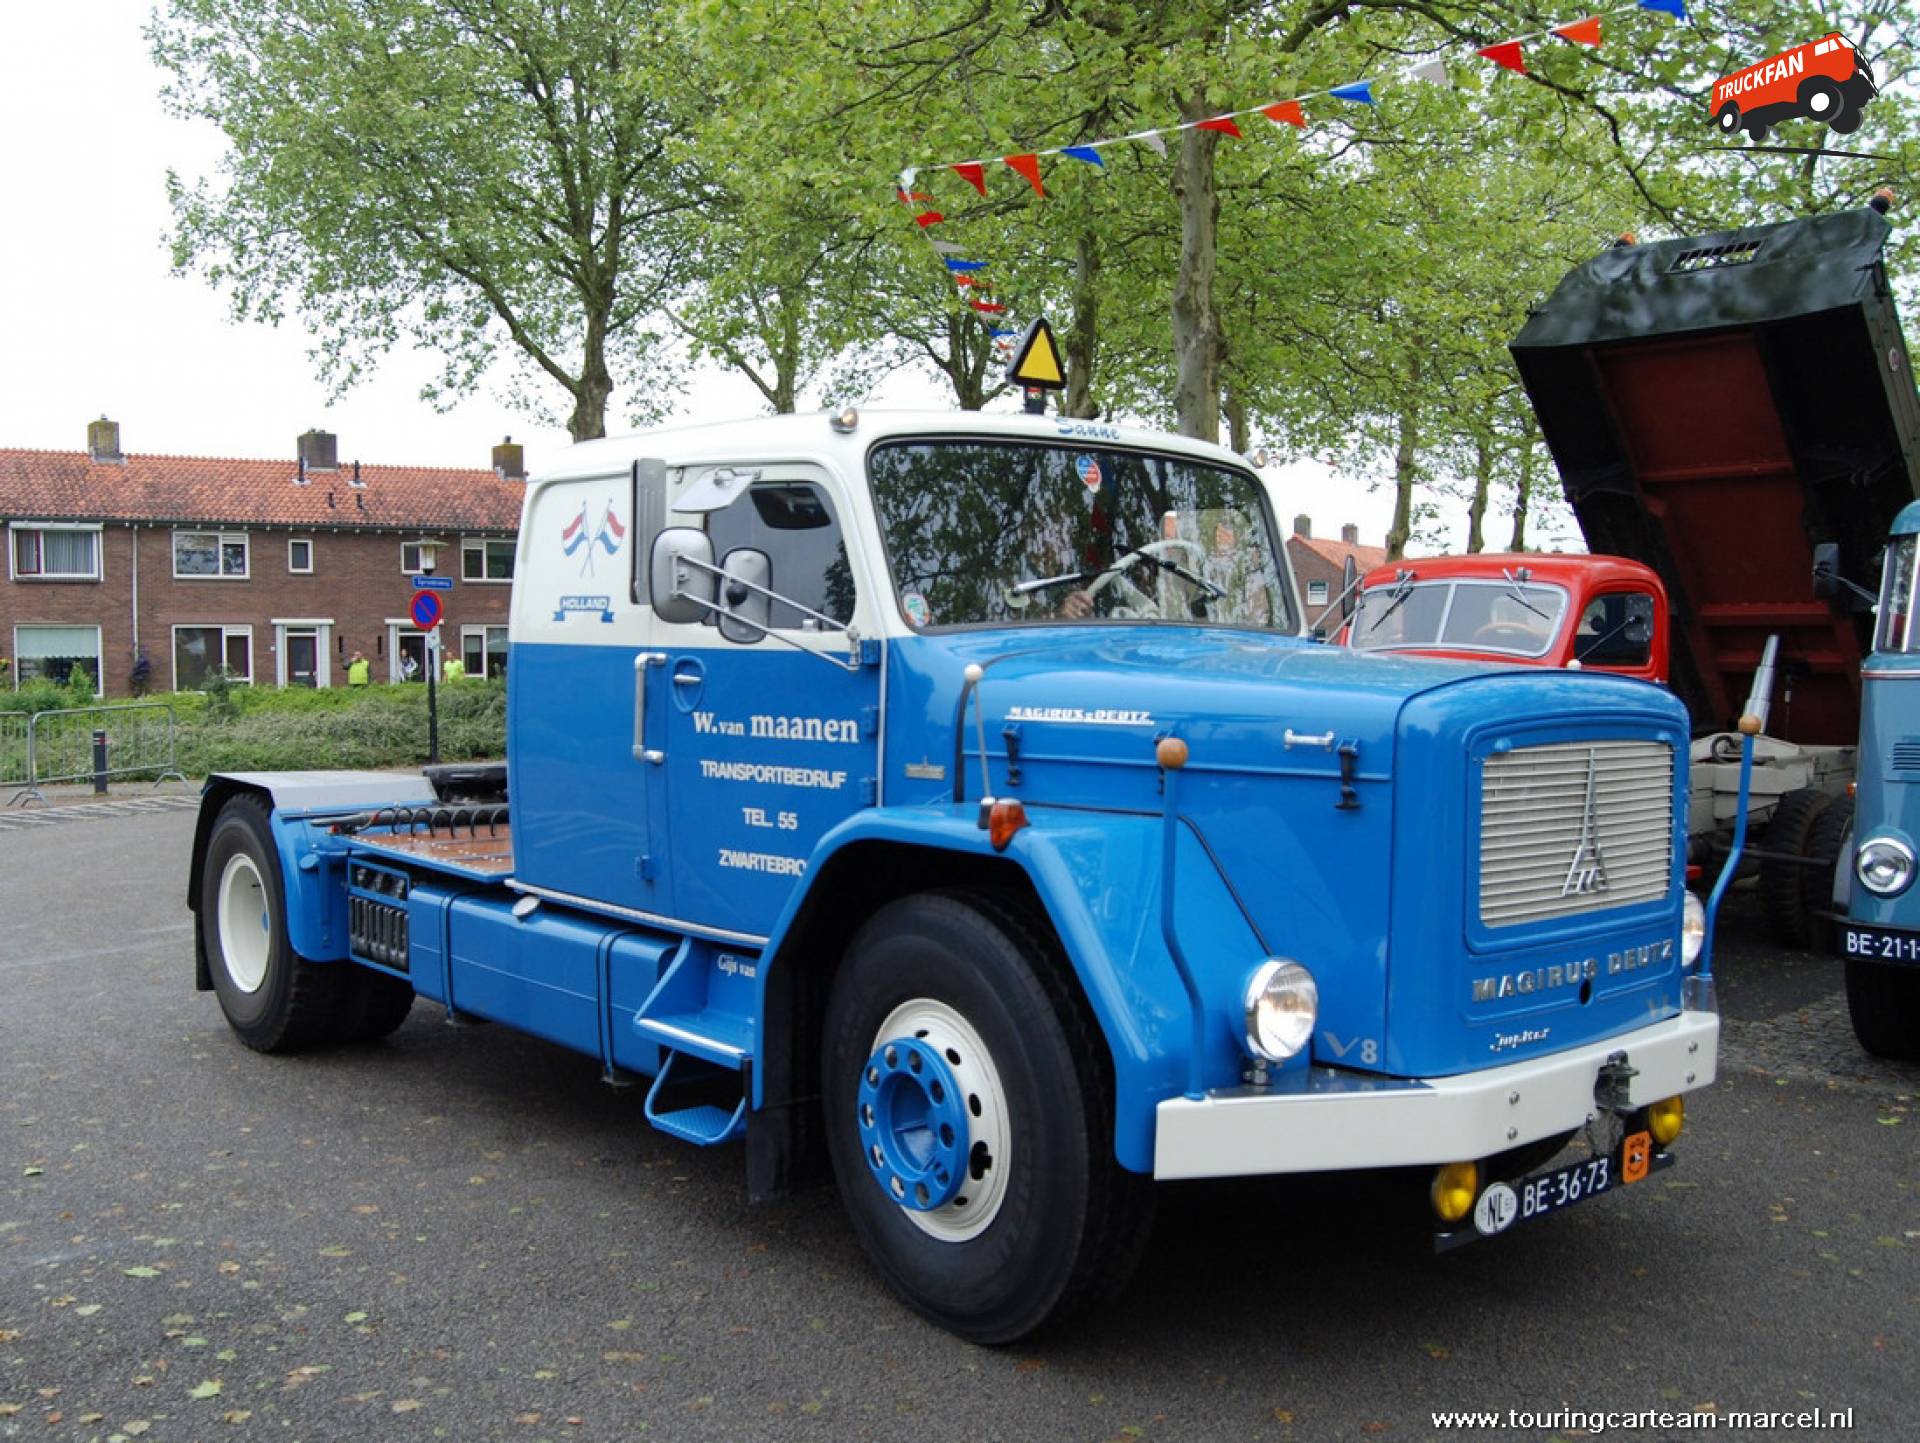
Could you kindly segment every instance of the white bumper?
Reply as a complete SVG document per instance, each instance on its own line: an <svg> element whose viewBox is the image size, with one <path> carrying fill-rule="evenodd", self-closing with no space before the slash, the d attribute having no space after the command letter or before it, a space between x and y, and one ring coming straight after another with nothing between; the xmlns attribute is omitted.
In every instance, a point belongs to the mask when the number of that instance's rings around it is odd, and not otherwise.
<svg viewBox="0 0 1920 1443"><path fill-rule="evenodd" d="M1361 1074L1316 1067L1272 1087L1214 1092L1199 1100L1173 1097L1158 1104L1154 1176L1163 1179L1317 1172L1477 1160L1547 1136L1579 1128L1596 1111L1595 1086L1600 1069L1615 1054L1624 1053L1636 1074L1629 1083L1629 1101L1636 1106L1706 1087L1715 1080L1719 1021L1717 1013L1689 1011L1647 1027L1555 1054L1459 1076L1420 1080L1370 1080Z"/></svg>

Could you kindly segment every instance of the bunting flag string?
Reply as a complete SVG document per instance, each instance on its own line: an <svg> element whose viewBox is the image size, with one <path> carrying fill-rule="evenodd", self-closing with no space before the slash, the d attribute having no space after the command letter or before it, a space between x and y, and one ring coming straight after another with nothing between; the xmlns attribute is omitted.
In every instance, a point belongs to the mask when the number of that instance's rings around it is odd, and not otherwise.
<svg viewBox="0 0 1920 1443"><path fill-rule="evenodd" d="M1452 84L1444 52L1391 75L1365 78L1236 111L1097 140L933 166L907 168L898 179L897 196L914 214L915 223L942 261L961 298L974 310L991 316L1005 314L1007 305L982 298L979 292L991 291L991 284L978 275L989 261L967 257L967 248L938 238L930 232L947 220L933 194L913 188L920 177L950 170L984 199L988 196L989 167L1001 166L1022 178L1039 198L1046 198L1041 159L1061 156L1103 173L1108 166L1103 151L1122 145L1142 144L1166 159L1169 137L1191 130L1209 131L1234 139L1245 139L1239 120L1259 115L1275 125L1306 131L1309 122L1304 102L1323 99L1376 107L1375 84L1409 81L1446 87ZM1550 38L1585 47L1601 46L1603 20L1638 11L1654 11L1685 21L1687 0L1632 0L1615 8L1490 45L1453 47L1504 70L1528 75L1525 52L1527 44ZM996 348L1005 350L1012 331L994 329Z"/></svg>

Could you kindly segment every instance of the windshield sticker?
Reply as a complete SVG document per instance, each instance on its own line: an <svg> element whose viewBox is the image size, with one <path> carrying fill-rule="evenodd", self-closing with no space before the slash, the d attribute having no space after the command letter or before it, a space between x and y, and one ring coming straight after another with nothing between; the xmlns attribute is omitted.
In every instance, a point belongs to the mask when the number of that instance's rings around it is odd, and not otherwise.
<svg viewBox="0 0 1920 1443"><path fill-rule="evenodd" d="M563 622L572 614L597 614L602 623L611 623L613 619L610 595L569 595L560 597L552 618L556 622Z"/></svg>
<svg viewBox="0 0 1920 1443"><path fill-rule="evenodd" d="M1129 710L1015 706L1007 714L1008 721L1047 722L1088 725L1127 726L1150 726L1155 723L1151 712Z"/></svg>
<svg viewBox="0 0 1920 1443"><path fill-rule="evenodd" d="M917 628L922 628L930 624L930 609L924 596L918 592L909 591L903 596L903 604L906 616L910 623Z"/></svg>
<svg viewBox="0 0 1920 1443"><path fill-rule="evenodd" d="M1119 441L1121 437L1118 428L1085 422L1071 422L1063 421L1058 424L1058 434L1064 437L1070 437L1112 441Z"/></svg>
<svg viewBox="0 0 1920 1443"><path fill-rule="evenodd" d="M1101 468L1097 458L1089 454L1081 454L1075 458L1074 467L1089 492L1097 492L1100 488L1103 477Z"/></svg>

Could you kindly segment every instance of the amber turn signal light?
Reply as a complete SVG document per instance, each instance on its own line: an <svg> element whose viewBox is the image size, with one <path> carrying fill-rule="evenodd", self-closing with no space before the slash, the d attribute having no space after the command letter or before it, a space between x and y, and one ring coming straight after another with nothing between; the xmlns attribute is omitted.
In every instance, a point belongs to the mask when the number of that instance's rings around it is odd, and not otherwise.
<svg viewBox="0 0 1920 1443"><path fill-rule="evenodd" d="M994 802L989 813L988 826L990 842L996 851L1004 851L1017 831L1028 825L1028 818L1023 806L1018 800L1007 799Z"/></svg>

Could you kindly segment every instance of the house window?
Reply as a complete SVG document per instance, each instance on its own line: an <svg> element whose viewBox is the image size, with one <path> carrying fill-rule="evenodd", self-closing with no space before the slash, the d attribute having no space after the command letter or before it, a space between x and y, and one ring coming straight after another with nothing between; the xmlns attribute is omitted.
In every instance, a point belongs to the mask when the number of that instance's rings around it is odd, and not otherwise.
<svg viewBox="0 0 1920 1443"><path fill-rule="evenodd" d="M100 656L100 630L97 626L19 625L14 628L14 685L37 680L67 683L75 671L83 669L93 679L95 696L101 695Z"/></svg>
<svg viewBox="0 0 1920 1443"><path fill-rule="evenodd" d="M1308 581L1308 604L1323 606L1327 604L1329 599L1329 583L1325 581Z"/></svg>
<svg viewBox="0 0 1920 1443"><path fill-rule="evenodd" d="M252 635L250 626L226 626L210 624L174 626L173 630L174 690L182 691L203 689L209 673L222 665L235 681L252 683Z"/></svg>
<svg viewBox="0 0 1920 1443"><path fill-rule="evenodd" d="M295 538L288 541L288 571L293 574L311 574L313 570L313 544L311 540Z"/></svg>
<svg viewBox="0 0 1920 1443"><path fill-rule="evenodd" d="M504 679L507 667L508 627L502 626L470 626L462 628L462 660L467 677L485 677L489 679Z"/></svg>
<svg viewBox="0 0 1920 1443"><path fill-rule="evenodd" d="M14 577L47 580L99 580L99 533L96 527L23 526L16 524L11 528L13 543L11 550Z"/></svg>
<svg viewBox="0 0 1920 1443"><path fill-rule="evenodd" d="M178 531L173 534L174 577L183 579L200 578L245 579L249 573L249 543L246 533L194 532Z"/></svg>
<svg viewBox="0 0 1920 1443"><path fill-rule="evenodd" d="M421 563L422 548L418 542L401 542L401 570L404 575L418 575L423 573L424 569Z"/></svg>
<svg viewBox="0 0 1920 1443"><path fill-rule="evenodd" d="M462 542L462 579L467 581L496 582L510 581L513 577L515 544L512 539L469 539Z"/></svg>

